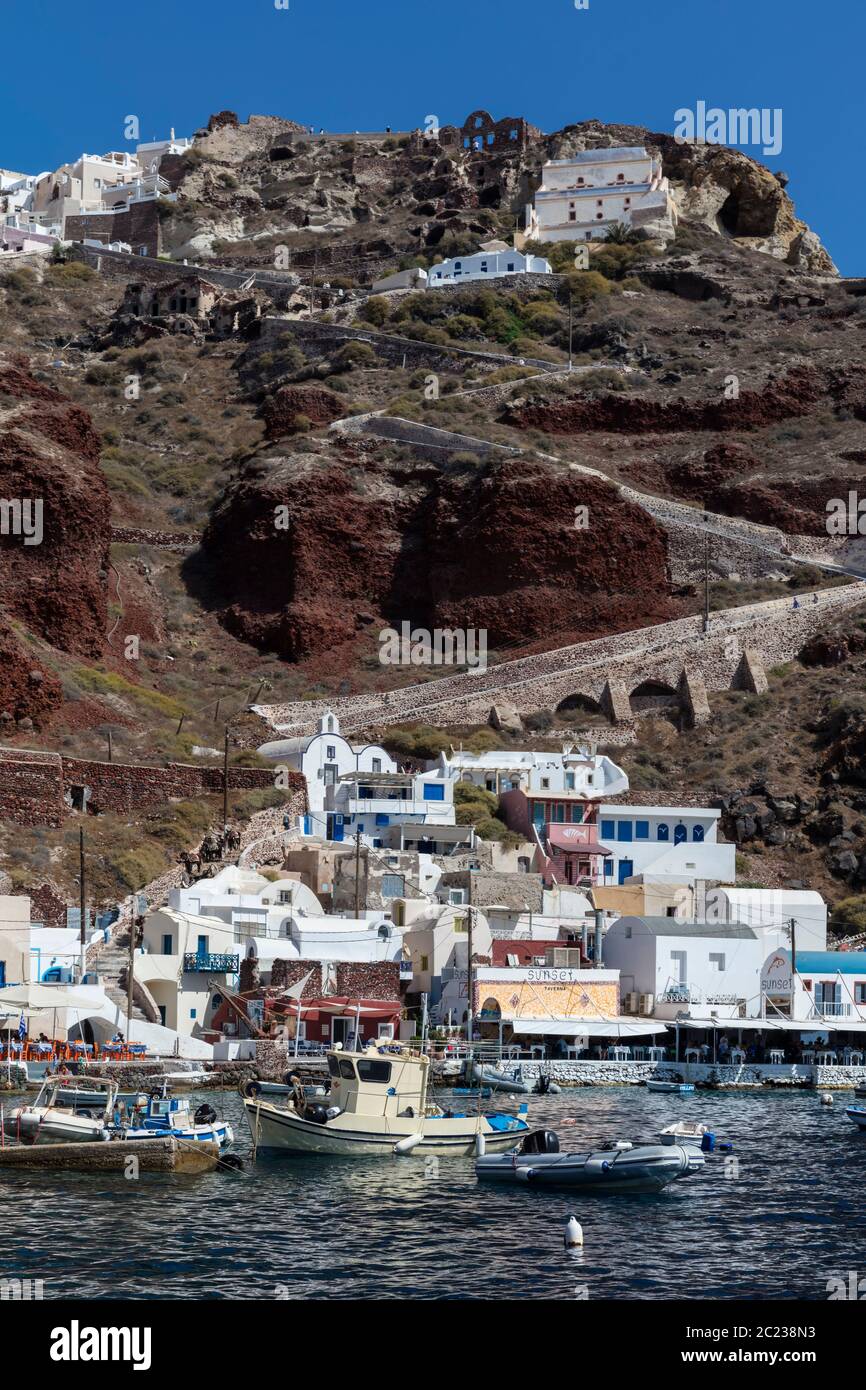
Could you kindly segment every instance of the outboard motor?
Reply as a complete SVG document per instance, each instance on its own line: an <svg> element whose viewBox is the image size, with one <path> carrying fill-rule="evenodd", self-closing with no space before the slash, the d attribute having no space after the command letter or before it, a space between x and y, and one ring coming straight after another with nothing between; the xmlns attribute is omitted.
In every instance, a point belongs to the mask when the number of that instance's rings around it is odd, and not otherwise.
<svg viewBox="0 0 866 1390"><path fill-rule="evenodd" d="M550 1088L550 1077L544 1073L540 1073L533 1088L535 1093L541 1095L547 1094Z"/></svg>
<svg viewBox="0 0 866 1390"><path fill-rule="evenodd" d="M326 1107L320 1104L306 1105L304 1113L304 1118L311 1123L323 1124L327 1123L328 1115Z"/></svg>
<svg viewBox="0 0 866 1390"><path fill-rule="evenodd" d="M204 1103L197 1108L194 1115L194 1123L197 1125L210 1125L217 1121L217 1114L213 1107L206 1103Z"/></svg>
<svg viewBox="0 0 866 1390"><path fill-rule="evenodd" d="M560 1152L560 1144L558 1136L555 1131L539 1129L529 1133L522 1142L521 1149L521 1154L550 1154Z"/></svg>

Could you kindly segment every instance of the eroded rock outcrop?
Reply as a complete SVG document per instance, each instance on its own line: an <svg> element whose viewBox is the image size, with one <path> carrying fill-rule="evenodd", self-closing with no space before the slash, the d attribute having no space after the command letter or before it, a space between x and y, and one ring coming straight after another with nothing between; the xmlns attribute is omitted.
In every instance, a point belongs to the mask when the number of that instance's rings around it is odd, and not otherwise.
<svg viewBox="0 0 866 1390"><path fill-rule="evenodd" d="M344 446L336 458L323 445L320 452L254 457L221 498L203 540L211 583L222 588L221 619L235 635L297 661L331 650L363 633L407 620L427 628L486 628L489 646L526 643L560 634L565 642L672 617L665 536L655 522L606 483L521 459L434 464L402 461L368 445Z"/></svg>

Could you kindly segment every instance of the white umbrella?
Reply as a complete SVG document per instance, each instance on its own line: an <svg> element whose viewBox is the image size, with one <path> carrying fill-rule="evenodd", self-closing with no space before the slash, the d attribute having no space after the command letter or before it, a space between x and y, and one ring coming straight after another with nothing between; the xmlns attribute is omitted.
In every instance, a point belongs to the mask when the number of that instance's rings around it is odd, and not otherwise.
<svg viewBox="0 0 866 1390"><path fill-rule="evenodd" d="M33 1012L65 1008L98 1011L98 1006L94 1004L94 1000L63 985L46 985L34 983L24 983L0 988L0 1014L15 1011Z"/></svg>

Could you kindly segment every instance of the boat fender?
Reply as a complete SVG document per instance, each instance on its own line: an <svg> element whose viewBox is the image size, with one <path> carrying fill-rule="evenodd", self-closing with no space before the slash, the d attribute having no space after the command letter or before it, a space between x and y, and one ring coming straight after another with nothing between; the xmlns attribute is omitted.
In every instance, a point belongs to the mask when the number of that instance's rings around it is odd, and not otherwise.
<svg viewBox="0 0 866 1390"><path fill-rule="evenodd" d="M261 1093L261 1087L260 1082L254 1079L249 1079L241 1084L241 1095L248 1098L257 1098Z"/></svg>
<svg viewBox="0 0 866 1390"><path fill-rule="evenodd" d="M564 1243L566 1249L579 1248L583 1247L584 1241L583 1231L581 1226L574 1216L570 1216L566 1224L564 1234Z"/></svg>
<svg viewBox="0 0 866 1390"><path fill-rule="evenodd" d="M705 1131L701 1140L701 1152L711 1153L715 1151L716 1143L715 1135L709 1131Z"/></svg>
<svg viewBox="0 0 866 1390"><path fill-rule="evenodd" d="M827 1106L831 1106L835 1103L832 1094L824 1092L821 1097L821 1104Z"/></svg>
<svg viewBox="0 0 866 1390"><path fill-rule="evenodd" d="M516 1178L520 1181L528 1183L533 1176L534 1171L531 1167L523 1165L515 1168L514 1170Z"/></svg>
<svg viewBox="0 0 866 1390"><path fill-rule="evenodd" d="M550 1094L561 1094L561 1087L557 1084L555 1082L551 1082L548 1089Z"/></svg>
<svg viewBox="0 0 866 1390"><path fill-rule="evenodd" d="M224 1170L241 1171L244 1167L244 1162L240 1155L232 1153L219 1156L217 1167Z"/></svg>
<svg viewBox="0 0 866 1390"><path fill-rule="evenodd" d="M475 1153L477 1157L484 1157L486 1150L485 1138L482 1132L478 1132L475 1137Z"/></svg>
<svg viewBox="0 0 866 1390"><path fill-rule="evenodd" d="M340 1106L332 1106L327 1108L326 1113L327 1117L329 1120L337 1117L342 1111Z"/></svg>
<svg viewBox="0 0 866 1390"><path fill-rule="evenodd" d="M401 1139L395 1144L393 1151L395 1155L404 1155L409 1153L423 1141L423 1133L417 1132Z"/></svg>
<svg viewBox="0 0 866 1390"><path fill-rule="evenodd" d="M204 1103L197 1108L194 1114L194 1123L197 1125L207 1125L215 1123L218 1117L212 1106L207 1103Z"/></svg>

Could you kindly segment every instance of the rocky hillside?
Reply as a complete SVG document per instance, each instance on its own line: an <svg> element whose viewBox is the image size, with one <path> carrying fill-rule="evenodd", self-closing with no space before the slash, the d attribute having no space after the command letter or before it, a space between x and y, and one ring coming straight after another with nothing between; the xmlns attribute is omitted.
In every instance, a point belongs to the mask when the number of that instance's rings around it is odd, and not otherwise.
<svg viewBox="0 0 866 1390"><path fill-rule="evenodd" d="M478 237L509 233L540 182L543 162L592 148L643 145L662 156L683 219L807 271L835 274L832 261L815 234L797 217L783 175L775 175L744 153L722 147L678 144L672 135L637 126L586 121L546 135L522 120L493 122L487 113L473 113L462 128L442 127L436 139L420 131L398 137L314 138L293 121L256 116L241 124L231 111L215 116L171 174L181 197L173 209L166 204L162 233L166 251L178 257L236 256L246 264L273 264L275 245L288 246L299 266L311 266L314 253L322 269L354 276L396 257L448 253L452 248L477 249ZM484 149L474 149L480 117L484 132Z"/></svg>
<svg viewBox="0 0 866 1390"><path fill-rule="evenodd" d="M89 415L57 390L34 377L25 357L0 356L0 497L20 502L22 520L18 535L12 522L0 539L0 642L4 656L0 664L0 719L40 723L59 700L59 685L25 649L13 628L23 629L62 652L96 660L103 651L107 610L110 496L99 466L100 441Z"/></svg>

